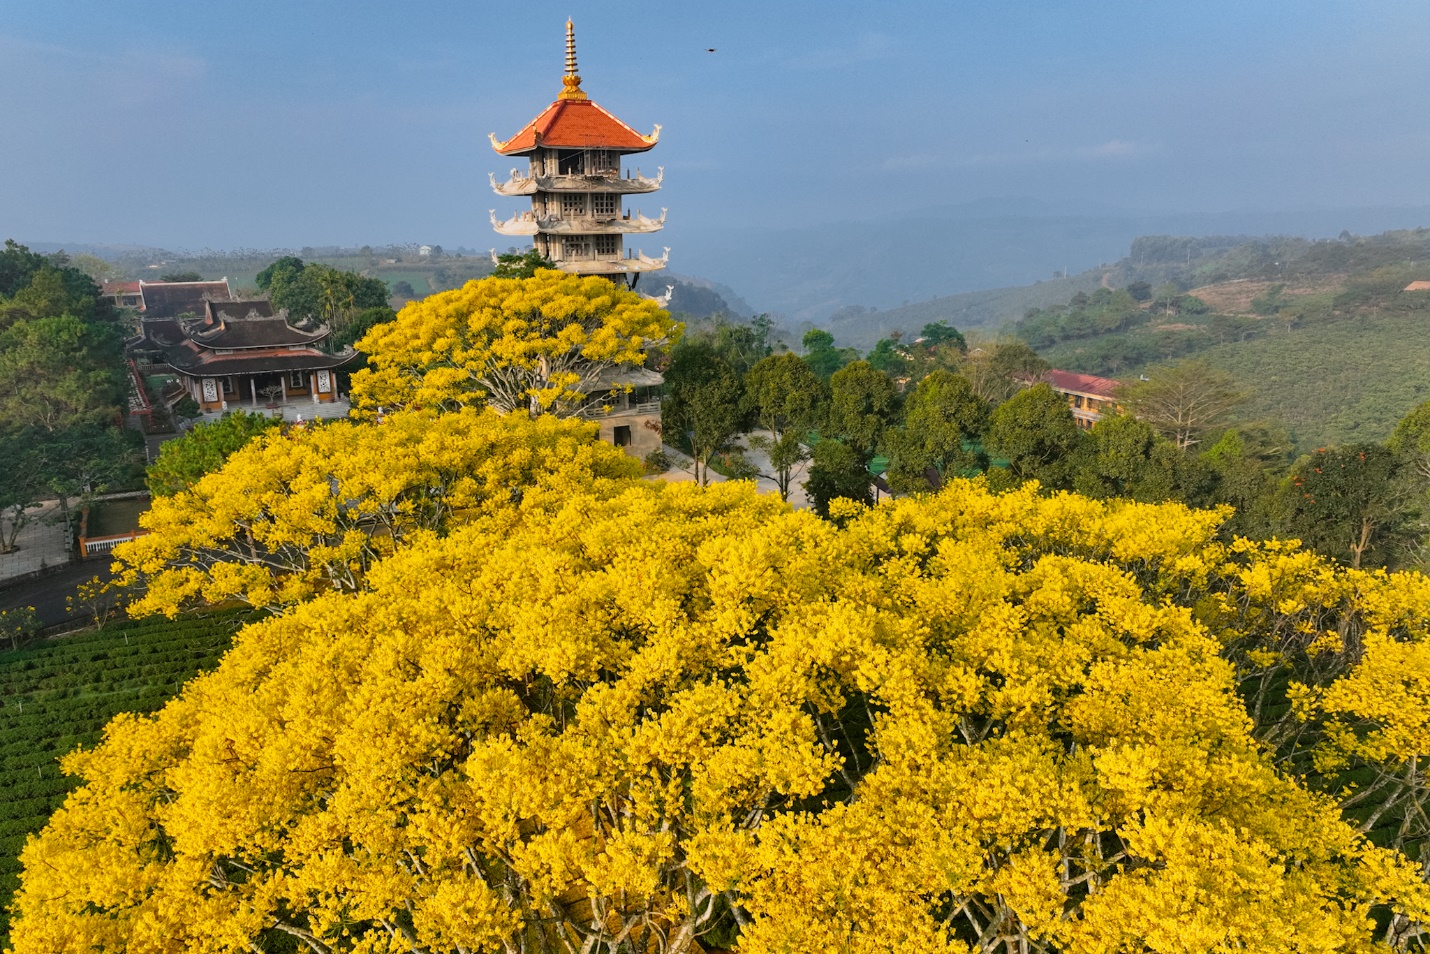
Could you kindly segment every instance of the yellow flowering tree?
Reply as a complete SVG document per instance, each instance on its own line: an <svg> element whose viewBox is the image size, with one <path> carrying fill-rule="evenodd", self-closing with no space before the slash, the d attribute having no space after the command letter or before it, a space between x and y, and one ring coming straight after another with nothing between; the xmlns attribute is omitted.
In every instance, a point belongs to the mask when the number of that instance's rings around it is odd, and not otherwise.
<svg viewBox="0 0 1430 954"><path fill-rule="evenodd" d="M865 509L835 502L839 527L736 482L702 488L637 482L555 495L413 542L370 566L360 591L330 589L240 633L229 655L156 716L116 719L100 745L63 763L84 782L24 851L13 954L92 950L384 952L687 952L714 945L743 952L1139 951L1360 952L1410 944L1430 914L1430 897L1410 850L1380 845L1333 789L1346 760L1401 766L1421 758L1430 708L1424 660L1430 593L1420 579L1344 571L1289 547L1219 543L1221 513L1019 490L998 496L960 479L938 495ZM1280 665L1281 683L1252 691L1261 671ZM1297 767L1319 759L1316 779Z"/></svg>
<svg viewBox="0 0 1430 954"><path fill-rule="evenodd" d="M136 616L157 612L172 615L192 605L238 599L267 609L289 605L328 589L355 591L374 561L419 537L511 509L515 501L593 491L639 476L639 463L596 439L595 425L545 416L535 421L504 417L490 409L468 409L435 416L408 411L387 416L383 422L335 422L263 436L234 453L222 467L175 494L156 498L140 524L151 533L115 548L120 583L141 594L128 610Z"/></svg>
<svg viewBox="0 0 1430 954"><path fill-rule="evenodd" d="M394 321L375 326L357 345L368 355L370 367L354 374L351 393L354 406L371 414L378 408L447 408L486 403L505 411L569 413L580 408L588 394L602 386L602 375L614 369L642 367L653 349L665 349L681 327L653 301L604 278L539 269L529 278L488 278L405 305Z"/></svg>

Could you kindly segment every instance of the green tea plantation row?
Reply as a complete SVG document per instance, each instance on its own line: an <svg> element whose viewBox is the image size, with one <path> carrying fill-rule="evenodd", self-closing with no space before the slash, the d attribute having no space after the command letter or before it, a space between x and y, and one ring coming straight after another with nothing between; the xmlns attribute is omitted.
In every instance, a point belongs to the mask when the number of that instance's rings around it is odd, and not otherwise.
<svg viewBox="0 0 1430 954"><path fill-rule="evenodd" d="M192 675L212 668L248 615L231 612L172 621L156 619L114 623L101 630L46 640L15 650L0 650L0 950L8 945L8 907L18 883L18 855L28 835L38 831L77 783L61 774L58 759L79 746L92 746L100 739L104 725L120 712L151 712L161 708Z"/></svg>

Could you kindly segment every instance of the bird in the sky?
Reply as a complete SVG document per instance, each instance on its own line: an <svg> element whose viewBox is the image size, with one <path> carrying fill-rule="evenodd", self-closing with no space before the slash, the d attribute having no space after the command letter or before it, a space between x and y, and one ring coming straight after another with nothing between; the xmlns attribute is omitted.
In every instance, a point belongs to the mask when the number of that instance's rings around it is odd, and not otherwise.
<svg viewBox="0 0 1430 954"><path fill-rule="evenodd" d="M716 52L716 48L708 48L707 47L706 52L712 52L710 53Z"/></svg>

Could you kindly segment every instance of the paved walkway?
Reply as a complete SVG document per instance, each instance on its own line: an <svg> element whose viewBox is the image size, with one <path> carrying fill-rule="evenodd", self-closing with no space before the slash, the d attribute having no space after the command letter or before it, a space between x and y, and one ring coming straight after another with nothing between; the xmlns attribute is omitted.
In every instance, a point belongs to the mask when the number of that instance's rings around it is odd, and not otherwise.
<svg viewBox="0 0 1430 954"><path fill-rule="evenodd" d="M671 470L654 478L669 482L688 482L694 480L694 465L691 457L668 445L664 445L664 450L671 463ZM810 505L804 492L804 482L807 476L808 460L796 470L790 492L789 501L795 508L806 508ZM771 473L767 454L750 449L745 445L749 437L741 437L741 446L747 459L763 473ZM756 486L760 493L779 493L778 484L769 477L762 476L756 479ZM724 482L727 478L711 469L708 482Z"/></svg>
<svg viewBox="0 0 1430 954"><path fill-rule="evenodd" d="M305 421L320 419L347 418L350 408L350 402L345 398L334 402L314 403L309 397L282 403L273 408L263 405L256 406L246 401L230 402L228 410L270 415L294 422L300 418ZM220 420L224 412L220 411L202 413L198 420L208 422Z"/></svg>
<svg viewBox="0 0 1430 954"><path fill-rule="evenodd" d="M68 529L58 520L58 502L50 501L31 508L27 512L30 521L19 533L16 552L0 555L0 582L27 574L64 565L70 562L71 557L68 542Z"/></svg>

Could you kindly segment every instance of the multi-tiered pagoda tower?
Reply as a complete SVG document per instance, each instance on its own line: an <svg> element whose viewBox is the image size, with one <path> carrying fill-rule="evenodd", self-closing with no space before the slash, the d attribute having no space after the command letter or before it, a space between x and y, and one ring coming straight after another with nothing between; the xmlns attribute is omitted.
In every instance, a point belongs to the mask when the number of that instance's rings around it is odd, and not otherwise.
<svg viewBox="0 0 1430 954"><path fill-rule="evenodd" d="M661 126L657 125L650 136L642 135L589 99L578 76L573 24L568 19L564 88L553 103L512 138L502 141L491 135L492 145L500 155L527 157L530 166L524 175L514 168L508 181L498 183L492 175L492 187L499 196L532 196L532 209L501 222L491 213L493 227L504 236L532 236L535 250L565 271L586 275L599 275L634 286L641 273L665 267L670 249L657 259L625 246L625 235L658 232L665 222L665 208L656 219L625 209L625 196L658 191L663 177L663 168L654 179L621 167L623 157L649 151L657 142Z"/></svg>

